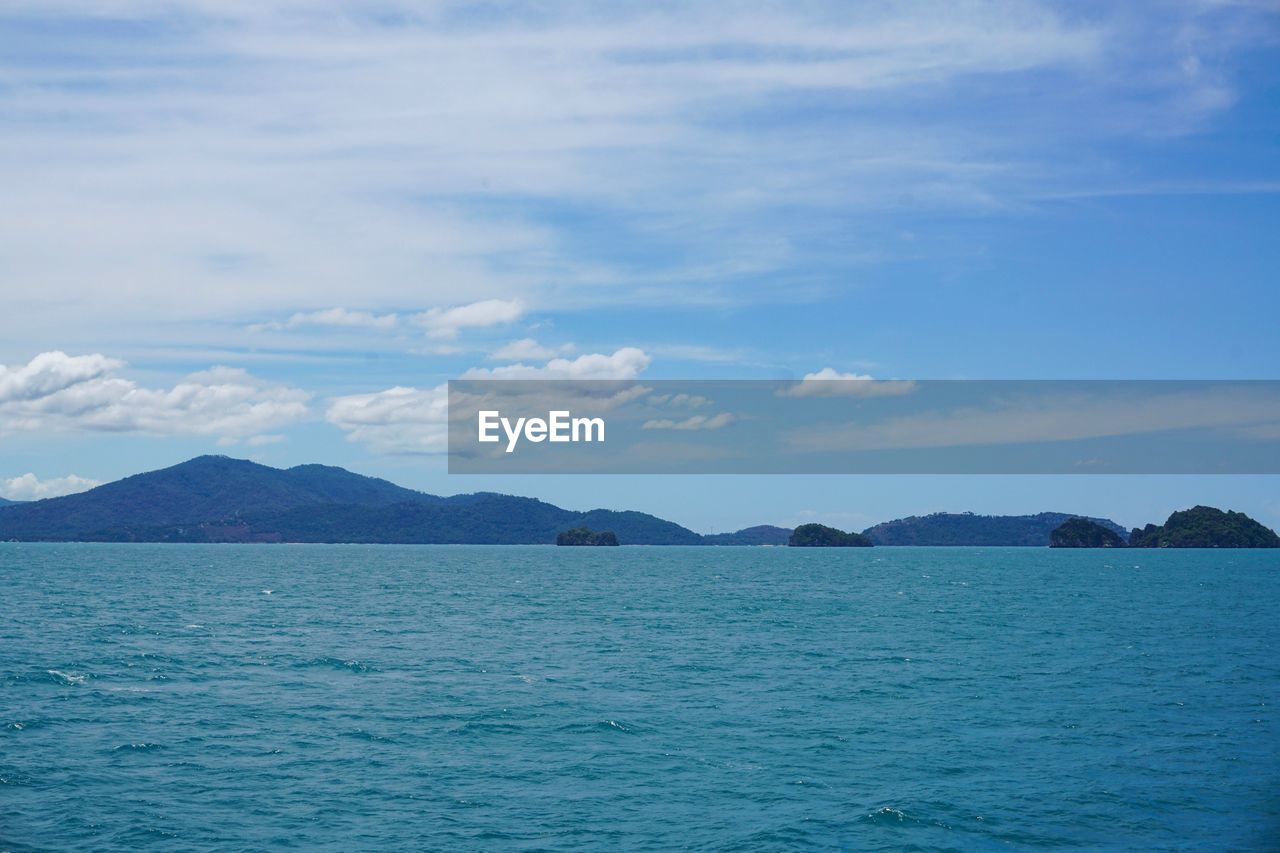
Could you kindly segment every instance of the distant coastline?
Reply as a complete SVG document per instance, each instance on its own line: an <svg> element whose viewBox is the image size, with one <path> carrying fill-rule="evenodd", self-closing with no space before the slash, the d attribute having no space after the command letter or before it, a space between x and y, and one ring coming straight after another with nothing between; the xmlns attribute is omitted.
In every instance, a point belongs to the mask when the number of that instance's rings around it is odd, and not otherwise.
<svg viewBox="0 0 1280 853"><path fill-rule="evenodd" d="M223 456L201 456L165 469L143 473L68 496L0 505L0 541L210 543L453 544L554 544L567 531L582 528L613 533L622 545L724 545L787 546L795 531L782 526L758 525L730 533L700 534L671 521L642 512L607 509L571 511L533 498L486 492L445 497L427 494L330 466L312 464L280 469ZM1167 523L1129 531L1109 519L1053 511L1015 517L943 512L897 519L848 533L827 528L818 545L864 541L873 546L1046 547L1065 522L1098 528L1100 535L1061 538L1062 542L1127 544L1133 536L1142 547L1280 547L1276 534L1243 514L1197 507L1172 515Z"/></svg>

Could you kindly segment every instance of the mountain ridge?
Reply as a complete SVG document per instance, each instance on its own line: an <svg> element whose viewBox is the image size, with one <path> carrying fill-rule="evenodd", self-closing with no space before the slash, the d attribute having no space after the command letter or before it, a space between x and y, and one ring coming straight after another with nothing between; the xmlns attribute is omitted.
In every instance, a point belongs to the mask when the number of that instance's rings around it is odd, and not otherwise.
<svg viewBox="0 0 1280 853"><path fill-rule="evenodd" d="M678 524L640 511L608 509L570 510L533 498L486 491L440 497L333 466L309 464L280 469L226 456L206 455L154 471L137 474L74 495L0 505L0 540L49 541L400 543L409 544L553 544L560 532L579 527L614 531L623 544L682 545L786 545L792 529L761 524L731 533L702 535ZM986 516L940 513L894 520L870 527L862 533L877 545L1048 545L1050 530L1076 514L1044 513L1028 516ZM1125 529L1107 519L1091 519L1124 536Z"/></svg>

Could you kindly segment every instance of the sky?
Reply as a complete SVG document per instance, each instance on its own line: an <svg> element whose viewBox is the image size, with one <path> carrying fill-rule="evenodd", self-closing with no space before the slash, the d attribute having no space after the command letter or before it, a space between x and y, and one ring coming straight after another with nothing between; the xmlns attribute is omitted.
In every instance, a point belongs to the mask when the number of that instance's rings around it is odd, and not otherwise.
<svg viewBox="0 0 1280 853"><path fill-rule="evenodd" d="M0 497L31 499L62 494L211 452L282 466L323 461L439 494L493 490L536 496L565 506L645 509L701 531L818 520L849 528L928 511L1081 512L1138 525L1199 502L1241 510L1280 527L1280 478L1260 476L448 476L438 440L443 382L463 376L682 379L791 379L817 373L911 379L1274 379L1280 359L1280 13L1272 2L564 3L294 0L13 0L0 13Z"/></svg>

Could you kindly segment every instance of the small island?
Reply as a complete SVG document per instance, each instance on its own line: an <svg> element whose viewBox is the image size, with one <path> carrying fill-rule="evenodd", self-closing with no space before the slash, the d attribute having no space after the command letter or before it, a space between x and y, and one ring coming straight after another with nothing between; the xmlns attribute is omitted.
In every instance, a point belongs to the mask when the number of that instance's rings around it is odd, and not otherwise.
<svg viewBox="0 0 1280 853"><path fill-rule="evenodd" d="M859 533L842 531L825 525L811 523L798 526L791 534L787 545L794 547L872 547L873 543L869 538Z"/></svg>
<svg viewBox="0 0 1280 853"><path fill-rule="evenodd" d="M618 546L619 542L614 532L610 531L594 531L586 527L578 527L559 532L556 539L556 546Z"/></svg>
<svg viewBox="0 0 1280 853"><path fill-rule="evenodd" d="M1202 505L1171 514L1164 525L1147 524L1144 528L1132 530L1129 539L1129 547L1156 548L1280 548L1280 537L1273 531L1243 513L1228 511Z"/></svg>
<svg viewBox="0 0 1280 853"><path fill-rule="evenodd" d="M1077 517L1069 519L1050 532L1049 548L1125 548L1126 542L1114 531L1086 518Z"/></svg>

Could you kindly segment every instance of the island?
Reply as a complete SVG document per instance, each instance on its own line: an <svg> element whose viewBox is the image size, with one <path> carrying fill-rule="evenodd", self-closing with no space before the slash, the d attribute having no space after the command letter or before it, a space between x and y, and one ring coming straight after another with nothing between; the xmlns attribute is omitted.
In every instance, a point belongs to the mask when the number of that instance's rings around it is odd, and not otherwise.
<svg viewBox="0 0 1280 853"><path fill-rule="evenodd" d="M556 545L561 546L618 546L619 542L616 535L611 531L594 531L586 527L578 527L559 532L556 538Z"/></svg>
<svg viewBox="0 0 1280 853"><path fill-rule="evenodd" d="M878 546L1009 546L1043 547L1048 543L1051 532L1069 519L1078 517L1085 518L1111 530L1123 538L1128 530L1110 519L1092 517L1079 513L1043 512L1032 515L1006 516L981 515L972 512L952 513L940 512L922 516L912 516L881 523L866 529L862 532Z"/></svg>
<svg viewBox="0 0 1280 853"><path fill-rule="evenodd" d="M1124 539L1114 531L1089 519L1079 517L1069 519L1050 532L1049 548L1121 548L1126 546Z"/></svg>
<svg viewBox="0 0 1280 853"><path fill-rule="evenodd" d="M1129 537L1129 547L1154 548L1280 548L1280 535L1243 513L1200 505L1171 514L1164 525L1147 524L1143 529L1134 528Z"/></svg>
<svg viewBox="0 0 1280 853"><path fill-rule="evenodd" d="M810 523L796 527L789 538L788 545L794 547L872 547L873 543L869 538L859 533L842 531L825 525Z"/></svg>

